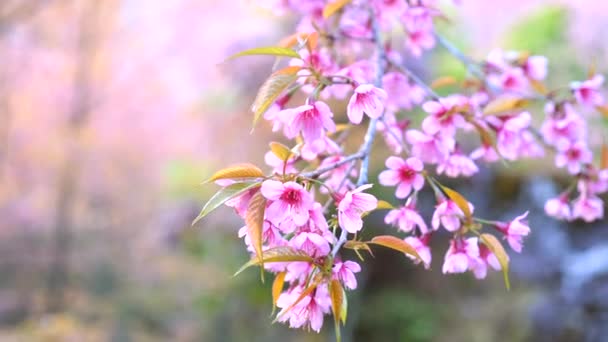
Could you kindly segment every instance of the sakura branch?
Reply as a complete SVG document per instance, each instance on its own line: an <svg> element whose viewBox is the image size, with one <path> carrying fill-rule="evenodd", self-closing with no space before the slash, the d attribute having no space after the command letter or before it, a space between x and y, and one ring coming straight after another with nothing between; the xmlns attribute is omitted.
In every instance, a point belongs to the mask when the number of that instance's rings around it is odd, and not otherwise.
<svg viewBox="0 0 608 342"><path fill-rule="evenodd" d="M558 99L559 90L549 91L544 83L547 72L547 58L520 52L493 51L484 62L476 63L434 32L434 18L442 15L433 1L278 1L270 7L278 12L292 12L301 17L295 33L276 46L247 50L232 57L260 54L281 57L275 70L260 88L253 106L254 125L262 116L285 143L272 142L264 158L271 171L247 163L222 169L208 179L223 187L207 203L196 221L223 204L231 206L246 224L238 232L252 258L237 273L254 266L274 275L272 305L281 309L274 319L295 328L321 329L326 314L332 313L337 339L346 320L347 292L357 288L356 274L362 269L358 261L342 259L343 248L353 249L363 262L363 253L376 246L394 249L425 268L430 268L433 257L429 242L439 233L452 235L440 268L444 274L471 272L476 279L486 278L489 270L501 271L508 289L509 257L502 240L515 252L522 252L524 238L531 233L526 212L506 222L478 217L474 206L465 196L441 184L440 177L469 178L479 171L478 163L510 162L543 157L546 151L541 142L555 150L555 164L574 176L573 184L558 198L547 201L546 213L561 219L591 221L603 217L603 201L597 196L608 190L608 150L604 143L600 165L595 166L588 134L595 126L586 124L608 114L600 89L604 78L593 73L587 81L571 83L569 93ZM437 41L467 66L474 78L463 81L458 93L442 96L404 65L404 56L423 59L425 51L433 49ZM371 194L370 165L376 134L381 134L391 154L377 180L380 185L395 188L395 197L381 201ZM375 210L386 210L385 223L396 228L392 235L378 235L364 223L366 215ZM423 217L416 206L419 193L429 190L438 201L432 217ZM531 99L545 101L546 118L539 130L532 125ZM365 134L356 152L346 152L346 146L351 146L366 120ZM335 113L327 101L346 101L346 113ZM420 127L410 127L418 107L425 113ZM364 228L374 237L367 242L357 238ZM586 118L576 112L576 107L592 109ZM305 95L304 103L295 103L295 94ZM570 198L576 190L580 196L570 204Z"/></svg>

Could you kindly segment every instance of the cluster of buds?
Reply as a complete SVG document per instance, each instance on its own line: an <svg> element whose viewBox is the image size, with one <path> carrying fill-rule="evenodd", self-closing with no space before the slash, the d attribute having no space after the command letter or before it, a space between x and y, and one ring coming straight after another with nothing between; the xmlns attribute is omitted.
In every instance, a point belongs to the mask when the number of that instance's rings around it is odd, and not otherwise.
<svg viewBox="0 0 608 342"><path fill-rule="evenodd" d="M443 230L452 236L443 259L442 273L462 273L470 271L476 278L485 278L489 269L503 271L507 287L509 257L501 241L505 241L514 252L522 252L523 238L530 233L526 212L508 222L483 219L474 215L474 206L461 194L441 184L436 175L451 177L471 177L479 171L478 164L543 157L547 153L554 153L556 167L565 168L575 179L574 185L556 199L550 199L546 206L547 214L563 219L581 218L590 221L603 217L603 203L597 195L608 190L608 149L599 166L595 167L587 122L593 118L579 115L574 107L590 108L605 116L607 112L600 89L603 79L597 74L582 82L572 82L568 94L548 91L543 82L547 74L547 58L524 53L492 51L486 61L476 62L463 55L435 32L433 20L443 16L433 1L422 0L398 1L291 0L273 2L272 7L277 13L294 12L300 17L296 33L275 46L243 51L236 56L259 54L290 58L287 65L273 73L260 88L253 106L254 123L262 117L293 146L272 142L264 160L273 171L268 175L252 164L243 164L220 170L210 178L223 187L205 206L197 221L222 204L231 205L246 223L239 233L253 257L244 267L260 266L262 277L266 271L274 274L273 305L281 309L275 319L296 328L305 327L319 332L326 314L333 313L338 338L340 324L346 320L346 291L357 288L356 274L362 269L358 262L342 259L343 248L353 249L362 260L361 251L371 252L370 246L386 247L403 253L415 263L430 269L432 257L430 242L436 232ZM403 56L419 57L439 43L465 64L473 78L466 80L460 93L440 96L403 64ZM373 184L368 178L370 156L376 133L381 133L391 154L377 180L381 185L395 188L396 206L367 193ZM376 236L366 242L359 238L366 214L375 210L387 210L384 222L397 228L396 234ZM432 218L424 218L417 208L417 198L421 191L432 191L437 202ZM358 151L348 154L345 148L353 130L367 122L366 133ZM535 101L545 101L546 118L538 131L533 125L532 113L525 108ZM419 106L425 114L420 127L411 127L413 109ZM340 115L329 104L331 100L347 102L345 115ZM473 136L480 144L471 148L461 142L464 136ZM304 103L292 104L297 92L305 95ZM570 204L569 196L576 189L580 196Z"/></svg>

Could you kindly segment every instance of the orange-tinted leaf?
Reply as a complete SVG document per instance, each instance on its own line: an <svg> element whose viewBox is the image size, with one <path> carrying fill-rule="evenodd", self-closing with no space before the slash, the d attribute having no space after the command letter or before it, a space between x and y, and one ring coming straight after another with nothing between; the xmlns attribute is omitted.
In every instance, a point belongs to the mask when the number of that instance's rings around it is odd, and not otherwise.
<svg viewBox="0 0 608 342"><path fill-rule="evenodd" d="M456 191L445 186L441 185L440 186L442 190L448 197L451 200L455 203L464 214L467 221L470 222L472 217L472 214L470 209L469 204L465 197Z"/></svg>
<svg viewBox="0 0 608 342"><path fill-rule="evenodd" d="M537 92L542 95L546 95L548 92L548 91L545 85L540 81L533 79L529 79L529 81L533 89Z"/></svg>
<svg viewBox="0 0 608 342"><path fill-rule="evenodd" d="M271 142L269 145L271 150L273 154L279 158L281 160L285 162L286 161L293 155L293 152L286 146L280 143L276 142Z"/></svg>
<svg viewBox="0 0 608 342"><path fill-rule="evenodd" d="M264 177L263 172L256 166L252 164L244 163L225 168L216 172L206 181L203 183L206 183L222 179L230 179L253 178L259 178Z"/></svg>
<svg viewBox="0 0 608 342"><path fill-rule="evenodd" d="M263 258L261 259L257 256L255 256L238 270L234 275L235 276L239 274L243 271L249 267L256 265L262 265L262 263L285 262L293 262L297 261L308 262L313 262L314 259L302 251L296 250L291 247L285 246L281 246L268 249L262 252Z"/></svg>
<svg viewBox="0 0 608 342"><path fill-rule="evenodd" d="M521 109L529 105L529 101L525 99L514 97L502 97L493 100L485 106L484 111L483 109L484 114L491 115L503 113Z"/></svg>
<svg viewBox="0 0 608 342"><path fill-rule="evenodd" d="M362 256L359 252L360 250L364 250L368 252L373 256L372 250L366 242L353 240L349 240L344 244L344 248L351 249L355 251L360 260L364 260Z"/></svg>
<svg viewBox="0 0 608 342"><path fill-rule="evenodd" d="M250 200L245 218L245 222L248 230L248 234L256 254L259 259L262 255L263 231L264 214L266 206L266 198L262 195L261 191L257 191ZM263 279L263 257L260 263L262 270L262 281Z"/></svg>
<svg viewBox="0 0 608 342"><path fill-rule="evenodd" d="M288 66L273 73L261 86L253 103L251 108L254 113L254 117L253 124L255 125L261 116L287 88L297 80L297 73L301 70L301 66Z"/></svg>
<svg viewBox="0 0 608 342"><path fill-rule="evenodd" d="M605 105L601 106L597 106L595 107L604 117L608 119L608 105Z"/></svg>
<svg viewBox="0 0 608 342"><path fill-rule="evenodd" d="M285 48L292 48L299 45L299 43L305 41L308 48L311 51L315 49L318 43L318 32L301 32L299 33L295 33L281 40L278 45Z"/></svg>
<svg viewBox="0 0 608 342"><path fill-rule="evenodd" d="M421 260L421 259L415 248L403 240L394 236L386 235L381 236L377 236L367 243L371 243L393 249L409 255Z"/></svg>
<svg viewBox="0 0 608 342"><path fill-rule="evenodd" d="M443 87L457 84L458 82L454 77L448 76L444 76L436 79L431 83L431 88L435 89Z"/></svg>
<svg viewBox="0 0 608 342"><path fill-rule="evenodd" d="M390 203L386 201L382 200L379 200L377 206L375 210L390 209L394 209L394 206Z"/></svg>
<svg viewBox="0 0 608 342"><path fill-rule="evenodd" d="M276 304L279 297L283 289L286 272L284 271L277 274L273 282L272 289L273 311L273 315L276 308Z"/></svg>
<svg viewBox="0 0 608 342"><path fill-rule="evenodd" d="M203 218L211 212L229 200L249 190L260 186L259 181L254 183L235 183L221 189L209 199L210 200L206 203L197 217L192 223L192 225L196 224L199 220Z"/></svg>
<svg viewBox="0 0 608 342"><path fill-rule="evenodd" d="M601 149L600 168L601 169L608 169L608 145L605 143L603 143Z"/></svg>
<svg viewBox="0 0 608 342"><path fill-rule="evenodd" d="M481 239L484 244L489 248L496 257L500 264L503 274L505 285L508 291L510 289L510 285L508 273L509 267L509 258L504 248L498 239L494 235L488 234L481 234Z"/></svg>
<svg viewBox="0 0 608 342"><path fill-rule="evenodd" d="M322 13L324 18L326 19L330 17L352 1L353 0L333 0L335 1L330 1L324 8Z"/></svg>
<svg viewBox="0 0 608 342"><path fill-rule="evenodd" d="M332 313L334 317L336 340L339 342L341 341L340 326L340 322L342 318L343 311L342 306L344 302L345 293L339 280L333 278L330 283L329 290L330 297L332 305Z"/></svg>
<svg viewBox="0 0 608 342"><path fill-rule="evenodd" d="M238 57L246 56L263 55L267 55L281 57L286 57L301 58L297 52L289 48L280 46L274 47L262 47L249 49L235 54L226 59L231 60Z"/></svg>

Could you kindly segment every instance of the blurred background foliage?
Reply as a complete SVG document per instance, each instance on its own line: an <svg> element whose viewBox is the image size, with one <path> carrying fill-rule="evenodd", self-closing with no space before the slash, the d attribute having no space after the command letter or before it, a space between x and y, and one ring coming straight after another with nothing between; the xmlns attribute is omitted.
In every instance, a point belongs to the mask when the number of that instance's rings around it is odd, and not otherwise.
<svg viewBox="0 0 608 342"><path fill-rule="evenodd" d="M0 341L327 341L334 337L329 319L319 336L271 324L270 283L260 284L257 272L249 271L233 279L232 274L248 257L236 233L242 223L231 211L223 207L194 228L189 224L216 188L199 184L215 170L230 163L246 161L261 165L267 142L274 138L264 122L251 135L249 107L257 88L273 66L268 58L249 58L218 65L225 57L244 48L273 44L292 30L295 18L277 18L256 6L254 1L162 0L7 0L0 2L0 230ZM499 273L480 283L467 276L441 276L441 253L435 253L432 270L426 272L399 255L380 250L366 260L358 291L349 294L349 320L344 333L346 341L543 341L532 321L535 303L551 294L556 285L527 276L534 255L523 255L519 269L516 261L511 292L505 292ZM440 32L474 58L482 58L493 48L521 49L550 57L550 84L564 85L570 79L582 79L593 60L600 72L605 70L607 5L600 1L503 1L463 0L460 6L444 1L450 21L440 23ZM453 185L475 193L471 201L486 203L477 209L488 216L508 213L515 208L539 208L525 188L531 174L540 174L551 182L561 177L539 163L484 169L478 178ZM427 81L446 74L463 80L467 70L441 48L423 60L406 59ZM578 341L580 325L566 323L562 341ZM373 214L367 219L369 231L383 231L382 216ZM532 226L557 224L542 218L542 213L532 218ZM423 198L425 217L430 217L433 203L431 198ZM379 146L374 165L379 168L387 153ZM390 199L390 190L375 187L376 195ZM434 247L443 252L448 241L439 239ZM543 115L539 107L533 114L537 120ZM573 227L560 225L561 232Z"/></svg>

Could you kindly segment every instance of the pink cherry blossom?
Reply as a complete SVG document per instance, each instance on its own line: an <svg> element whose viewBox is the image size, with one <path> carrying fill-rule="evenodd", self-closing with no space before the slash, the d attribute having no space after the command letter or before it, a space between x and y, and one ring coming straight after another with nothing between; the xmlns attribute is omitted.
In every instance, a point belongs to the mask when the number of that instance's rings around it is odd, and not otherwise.
<svg viewBox="0 0 608 342"><path fill-rule="evenodd" d="M482 145L473 151L471 152L470 156L472 160L482 159L487 162L494 162L499 160L500 159L498 154L494 146L486 144L482 144Z"/></svg>
<svg viewBox="0 0 608 342"><path fill-rule="evenodd" d="M518 159L521 153L521 148L524 143L522 137L522 133L529 127L531 120L531 115L527 112L522 112L517 115L499 118L490 116L485 118L492 127L497 130L497 147L502 157L509 160L514 160Z"/></svg>
<svg viewBox="0 0 608 342"><path fill-rule="evenodd" d="M441 162L446 158L453 149L455 145L454 139L440 134L430 135L420 131L411 129L406 132L406 139L412 146L412 155L418 158L423 162L432 164Z"/></svg>
<svg viewBox="0 0 608 342"><path fill-rule="evenodd" d="M513 68L509 67L501 73L497 75L495 74L487 76L489 83L505 92L517 94L522 93L528 91L529 83L524 72L521 68Z"/></svg>
<svg viewBox="0 0 608 342"><path fill-rule="evenodd" d="M307 104L290 110L289 115L290 117L286 120L287 124L287 137L293 139L301 132L303 137L306 142L310 143L321 138L326 132L334 132L336 127L332 119L333 115L328 105L321 101L316 101L311 104Z"/></svg>
<svg viewBox="0 0 608 342"><path fill-rule="evenodd" d="M346 36L354 38L370 38L372 34L370 16L370 12L364 8L358 7L351 7L345 11L340 18L340 21L339 25L341 30Z"/></svg>
<svg viewBox="0 0 608 342"><path fill-rule="evenodd" d="M546 78L547 72L548 59L544 56L529 56L524 64L523 69L526 75L531 79L540 81Z"/></svg>
<svg viewBox="0 0 608 342"><path fill-rule="evenodd" d="M428 228L424 220L413 205L407 205L400 208L390 210L385 217L385 223L393 225L399 228L399 230L406 232L411 232L417 227L419 228L420 232L424 234L428 232Z"/></svg>
<svg viewBox="0 0 608 342"><path fill-rule="evenodd" d="M577 141L572 144L566 149L559 152L555 157L555 162L556 166L560 168L567 167L569 173L574 174L578 174L581 170L582 164L586 164L592 162L592 154L583 141Z"/></svg>
<svg viewBox="0 0 608 342"><path fill-rule="evenodd" d="M377 128L379 132L381 132L387 145L391 151L395 154L399 154L403 151L404 139L404 130L408 126L410 122L406 119L401 121L397 121L394 116L395 115L388 112L386 112L383 120L378 122Z"/></svg>
<svg viewBox="0 0 608 342"><path fill-rule="evenodd" d="M387 94L387 108L394 110L403 109L410 110L415 104L419 104L424 98L426 94L422 88L409 82L407 76L399 72L389 72L383 76L382 81L383 87Z"/></svg>
<svg viewBox="0 0 608 342"><path fill-rule="evenodd" d="M334 191L339 192L343 189L352 189L354 185L350 178L357 175L357 171L351 168L351 164L347 163L336 168L321 175L320 178L325 180L325 185ZM320 164L319 168L323 168L336 163L344 159L346 157L339 155L336 155L325 158ZM325 187L321 187L320 191L326 194L327 190Z"/></svg>
<svg viewBox="0 0 608 342"><path fill-rule="evenodd" d="M571 105L567 103L557 106L551 102L545 106L545 112L547 113L547 117L541 126L540 130L546 143L554 146L559 150L564 150L568 148L572 142L573 142L585 137L585 123L579 115L575 113Z"/></svg>
<svg viewBox="0 0 608 342"><path fill-rule="evenodd" d="M479 170L477 166L473 160L467 156L457 150L437 165L437 173L440 174L446 173L445 174L450 177L458 177L460 176L469 177L478 172Z"/></svg>
<svg viewBox="0 0 608 342"><path fill-rule="evenodd" d="M343 284L345 288L352 290L357 289L357 281L354 273L357 273L361 271L361 267L358 263L351 261L343 261L338 260L334 262L332 270L333 277L339 280Z"/></svg>
<svg viewBox="0 0 608 342"><path fill-rule="evenodd" d="M423 163L417 157L411 157L406 160L395 156L391 156L386 160L385 164L388 169L380 173L379 178L380 185L389 186L397 186L396 193L396 198L405 198L410 194L412 190L419 191L424 185L424 178L421 174L424 167Z"/></svg>
<svg viewBox="0 0 608 342"><path fill-rule="evenodd" d="M361 191L371 188L372 184L366 184L346 193L342 199L338 203L338 219L340 227L351 233L355 233L362 229L363 222L361 217L363 213L373 210L377 207L377 200L373 195L364 193Z"/></svg>
<svg viewBox="0 0 608 342"><path fill-rule="evenodd" d="M608 191L608 168L599 170L591 165L589 165L586 171L588 180L580 179L578 185L579 191L582 192L588 191L595 194L600 194Z"/></svg>
<svg viewBox="0 0 608 342"><path fill-rule="evenodd" d="M283 170L287 174L292 173L296 173L299 171L295 167L296 158L292 156L286 161L281 160L280 158L275 155L272 151L268 151L264 156L265 163L273 168L273 172L279 174L283 174Z"/></svg>
<svg viewBox="0 0 608 342"><path fill-rule="evenodd" d="M387 95L385 91L370 84L362 84L357 87L349 101L347 108L347 115L351 123L356 124L361 123L364 113L368 115L371 118L378 118L384 113L384 103L387 99Z"/></svg>
<svg viewBox="0 0 608 342"><path fill-rule="evenodd" d="M427 50L433 48L435 44L435 39L433 29L432 13L430 9L422 6L408 8L403 14L402 18L406 31L406 39L407 47L414 56L419 57L422 53L423 50Z"/></svg>
<svg viewBox="0 0 608 342"><path fill-rule="evenodd" d="M303 225L309 220L309 211L312 207L313 203L311 196L300 184L293 182L282 183L274 180L267 180L262 183L261 190L264 197L271 201L266 210L267 217L272 223L279 224L288 214L296 225Z"/></svg>
<svg viewBox="0 0 608 342"><path fill-rule="evenodd" d="M278 322L289 322L290 328L298 328L307 326L314 331L320 332L323 322L323 316L330 312L331 304L331 300L326 285L321 284L309 295L300 300L292 309L286 312L280 311L278 318ZM284 310L290 307L300 296L304 289L299 285L281 294L278 299L276 305L280 308Z"/></svg>
<svg viewBox="0 0 608 342"><path fill-rule="evenodd" d="M583 193L583 194L573 201L573 212L572 219L580 218L587 222L591 222L604 217L604 205L603 201L599 198L595 196Z"/></svg>
<svg viewBox="0 0 608 342"><path fill-rule="evenodd" d="M430 267L432 257L430 248L429 244L430 236L429 234L425 234L420 237L416 237L410 236L405 238L404 241L414 248L418 254L420 258L420 260L408 254L405 255L407 256L415 261L415 263L420 263L421 261L424 265L425 269L429 269Z"/></svg>
<svg viewBox="0 0 608 342"><path fill-rule="evenodd" d="M438 230L441 224L445 229L451 232L454 232L460 229L461 225L461 219L464 218L464 214L455 202L449 199L445 199L437 205L431 221L433 229ZM473 206L469 202L469 206L471 209L471 213Z"/></svg>
<svg viewBox="0 0 608 342"><path fill-rule="evenodd" d="M571 209L569 205L567 196L561 196L555 198L549 199L545 204L544 209L546 214L555 218L559 219L570 220L572 217Z"/></svg>
<svg viewBox="0 0 608 342"><path fill-rule="evenodd" d="M505 235L504 237L507 241L513 250L520 253L522 249L522 245L523 237L527 236L530 232L530 228L527 221L525 220L529 212L525 212L525 213L517 217L513 220L507 223L498 223L496 227L500 231Z"/></svg>
<svg viewBox="0 0 608 342"><path fill-rule="evenodd" d="M452 273L463 273L471 269L479 263L481 262L479 255L478 240L476 237L472 237L465 240L460 238L451 240L450 242L450 246L446 254L442 270L443 274Z"/></svg>
<svg viewBox="0 0 608 342"><path fill-rule="evenodd" d="M502 268L499 262L494 253L484 244L478 244L479 252L479 257L471 265L472 270L474 274L477 279L482 279L486 277L489 266L490 267L497 271L501 270Z"/></svg>
<svg viewBox="0 0 608 342"><path fill-rule="evenodd" d="M578 103L588 106L595 106L604 104L604 99L599 91L604 81L603 75L597 74L587 80L582 82L576 81L571 83L570 86Z"/></svg>
<svg viewBox="0 0 608 342"><path fill-rule="evenodd" d="M329 242L322 236L316 233L310 232L301 232L296 235L290 240L290 245L296 249L303 251L307 254L315 258L325 256L329 254L330 250Z"/></svg>
<svg viewBox="0 0 608 342"><path fill-rule="evenodd" d="M428 134L433 135L438 133L453 137L457 127L462 127L466 121L459 112L468 108L468 100L466 97L459 95L453 95L448 97L439 99L438 101L430 101L423 103L422 109L430 115L423 120L422 125L423 130Z"/></svg>

